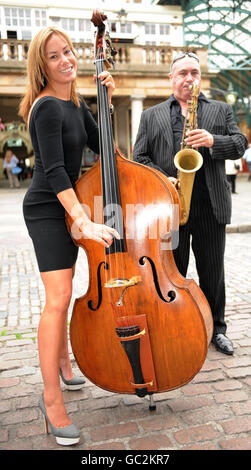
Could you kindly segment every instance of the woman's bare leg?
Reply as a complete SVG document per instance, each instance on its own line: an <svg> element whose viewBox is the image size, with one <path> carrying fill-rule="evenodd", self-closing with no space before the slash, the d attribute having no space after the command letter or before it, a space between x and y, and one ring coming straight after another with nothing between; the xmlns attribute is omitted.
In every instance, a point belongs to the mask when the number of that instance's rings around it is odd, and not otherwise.
<svg viewBox="0 0 251 470"><path fill-rule="evenodd" d="M73 375L71 363L69 355L68 342L68 319L67 314L65 318L65 323L64 334L61 352L60 357L59 366L62 372L65 379L69 380L73 378ZM73 279L75 272L75 264L72 269L72 279Z"/></svg>
<svg viewBox="0 0 251 470"><path fill-rule="evenodd" d="M63 427L69 425L71 422L65 410L59 375L60 359L62 356L62 350L65 351L65 345L67 334L67 315L72 293L72 285L73 269L60 270L41 273L41 277L45 286L46 302L41 317L38 330L38 342L40 363L44 384L44 401L49 419L55 427Z"/></svg>

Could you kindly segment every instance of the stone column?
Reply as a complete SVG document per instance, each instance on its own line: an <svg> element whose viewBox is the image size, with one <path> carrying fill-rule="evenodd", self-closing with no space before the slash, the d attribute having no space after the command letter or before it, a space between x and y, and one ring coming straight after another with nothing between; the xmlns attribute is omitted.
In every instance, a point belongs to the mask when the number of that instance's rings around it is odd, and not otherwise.
<svg viewBox="0 0 251 470"><path fill-rule="evenodd" d="M143 109L143 101L145 97L145 95L132 95L131 98L131 142L132 148L133 148L136 138L140 121L141 116Z"/></svg>
<svg viewBox="0 0 251 470"><path fill-rule="evenodd" d="M115 140L124 156L130 157L130 145L129 114L129 107L124 105L115 105L114 122L114 126Z"/></svg>

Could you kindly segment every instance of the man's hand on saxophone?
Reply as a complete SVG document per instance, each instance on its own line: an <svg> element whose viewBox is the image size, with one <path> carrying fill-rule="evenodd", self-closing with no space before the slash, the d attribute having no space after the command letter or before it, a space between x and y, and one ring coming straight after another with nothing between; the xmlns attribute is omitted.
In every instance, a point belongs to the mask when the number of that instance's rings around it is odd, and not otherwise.
<svg viewBox="0 0 251 470"><path fill-rule="evenodd" d="M208 147L208 148L212 147L214 143L214 139L212 134L211 134L207 131L203 129L195 129L188 132L185 141L187 145L188 146L193 148L204 147Z"/></svg>

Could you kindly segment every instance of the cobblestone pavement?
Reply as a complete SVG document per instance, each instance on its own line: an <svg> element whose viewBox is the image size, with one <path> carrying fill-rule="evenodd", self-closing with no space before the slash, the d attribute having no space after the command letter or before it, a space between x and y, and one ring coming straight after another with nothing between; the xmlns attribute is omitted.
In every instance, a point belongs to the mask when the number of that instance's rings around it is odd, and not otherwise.
<svg viewBox="0 0 251 470"><path fill-rule="evenodd" d="M207 358L201 370L189 384L176 390L155 395L157 410L150 413L148 406L148 398L140 399L136 396L120 395L100 389L87 380L84 388L77 392L64 391L64 396L68 413L81 432L81 441L73 450L135 450L158 449L251 450L251 402L250 398L251 372L250 362L251 346L251 261L251 214L250 210L251 184L246 182L246 176L237 179L237 195L233 195L233 213L232 224L228 228L225 260L227 305L226 312L228 335L234 343L235 355L229 357L218 352L210 345ZM9 190L4 182L0 182L0 396L0 450L44 450L60 448L52 435L45 435L43 419L37 405L43 387L38 358L36 331L44 301L44 295L31 243L22 218L21 205L26 188ZM73 298L83 295L88 286L88 268L85 254L81 249L75 277ZM193 257L189 269L189 276L197 280ZM72 353L74 372L79 373ZM70 321L72 303L68 313Z"/></svg>

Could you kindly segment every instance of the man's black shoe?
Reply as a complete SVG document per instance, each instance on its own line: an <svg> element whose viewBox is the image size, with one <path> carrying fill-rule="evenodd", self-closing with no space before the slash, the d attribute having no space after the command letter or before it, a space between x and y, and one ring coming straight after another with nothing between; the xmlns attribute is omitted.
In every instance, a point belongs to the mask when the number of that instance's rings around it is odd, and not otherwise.
<svg viewBox="0 0 251 470"><path fill-rule="evenodd" d="M217 350L225 354L229 355L233 355L233 345L232 343L224 334L220 333L218 334L213 335L212 343L214 344Z"/></svg>

